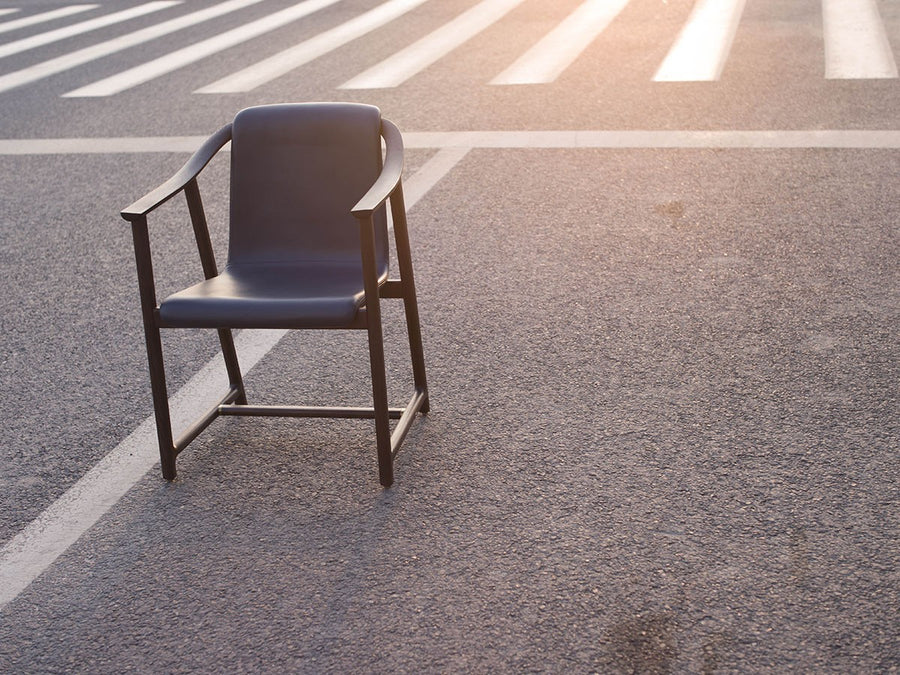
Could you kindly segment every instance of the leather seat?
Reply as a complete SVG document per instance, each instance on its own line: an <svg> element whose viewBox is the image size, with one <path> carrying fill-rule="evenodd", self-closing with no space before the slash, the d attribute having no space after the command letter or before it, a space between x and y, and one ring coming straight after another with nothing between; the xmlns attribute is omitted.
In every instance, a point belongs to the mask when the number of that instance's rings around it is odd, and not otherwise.
<svg viewBox="0 0 900 675"><path fill-rule="evenodd" d="M230 264L218 275L170 296L160 304L160 320L163 327L232 328L328 328L345 326L352 323L365 302L364 284L360 265L351 263L336 264L316 261L309 263Z"/></svg>

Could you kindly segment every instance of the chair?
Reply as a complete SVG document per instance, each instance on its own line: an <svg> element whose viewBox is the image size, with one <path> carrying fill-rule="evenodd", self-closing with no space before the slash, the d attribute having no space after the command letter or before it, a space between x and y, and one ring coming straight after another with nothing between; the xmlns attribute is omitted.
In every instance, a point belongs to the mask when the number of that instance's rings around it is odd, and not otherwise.
<svg viewBox="0 0 900 675"><path fill-rule="evenodd" d="M163 478L176 478L176 456L220 415L374 418L380 482L385 488L393 483L393 461L416 415L430 409L401 178L403 147L400 131L373 106L341 103L302 103L259 106L240 111L232 122L211 136L173 177L120 213L132 225L139 286ZM232 328L367 329L373 396L373 407L249 406L231 332ZM173 440L160 335L160 328L217 328L230 385L223 399L177 439ZM146 215L181 191L185 194L205 280L174 294L157 306ZM230 219L227 264L220 274L217 269L197 182L197 175L230 139L231 143ZM382 298L403 299L415 390L406 408L388 408L380 303ZM386 204L390 202L400 278L388 279L389 247ZM399 419L392 434L389 419Z"/></svg>

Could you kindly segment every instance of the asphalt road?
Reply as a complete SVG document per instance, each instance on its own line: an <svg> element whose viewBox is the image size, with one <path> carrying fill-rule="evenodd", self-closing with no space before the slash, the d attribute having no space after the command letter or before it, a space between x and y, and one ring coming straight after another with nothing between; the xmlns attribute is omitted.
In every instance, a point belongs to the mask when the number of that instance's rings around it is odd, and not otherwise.
<svg viewBox="0 0 900 675"><path fill-rule="evenodd" d="M0 19L0 429L0 615L0 672L896 672L900 667L898 311L900 80L890 77L826 78L826 52L839 55L818 0L746 0L717 80L661 82L654 75L698 10L690 0L631 0L552 83L499 85L490 82L582 4L579 0L507 2L509 12L397 86L350 90L341 86L476 6L475 0L429 0L341 45L338 29L383 5L376 0L340 0L246 40L247 32L297 3L264 0L75 65L76 55L219 4L207 0L159 7L142 16L15 52L15 42L141 5L120 1L4 32L4 23L67 7L65 2L2 2ZM220 419L179 458L179 478L166 484L155 465L117 479L122 497L73 496L102 460L140 455L139 428L152 413L129 229L117 212L179 168L188 146L250 105L297 100L356 100L375 104L406 133L411 229L433 409L407 437L390 490L379 487L370 422ZM368 401L367 363L361 335L288 334L246 376L250 397L262 402ZM184 206L173 202L151 223L160 297L200 278ZM197 93L200 89L327 32L330 49L247 92ZM66 95L219 36L232 36L232 45L108 96ZM164 341L173 394L215 356L217 344L205 334L169 330ZM201 182L220 260L224 259L228 158L210 164ZM877 43L900 55L900 4L858 1L854 16L876 7L883 42L858 35L857 55ZM402 404L409 396L401 314L388 308L392 402ZM90 506L100 518L75 530L58 513ZM50 539L44 565L30 532L70 533ZM3 90L37 68L58 70ZM9 579L35 577L13 592Z"/></svg>

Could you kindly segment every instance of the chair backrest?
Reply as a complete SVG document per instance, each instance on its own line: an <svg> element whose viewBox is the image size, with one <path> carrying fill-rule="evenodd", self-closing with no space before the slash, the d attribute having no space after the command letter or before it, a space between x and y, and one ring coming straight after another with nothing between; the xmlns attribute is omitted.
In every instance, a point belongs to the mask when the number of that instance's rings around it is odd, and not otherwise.
<svg viewBox="0 0 900 675"><path fill-rule="evenodd" d="M297 262L320 261L361 264L359 223L350 211L376 180L382 169L381 114L376 106L348 103L299 103L259 106L243 110L236 115L232 127L229 263ZM376 259L379 276L387 275L388 245L385 209L383 205L374 215L376 228Z"/></svg>

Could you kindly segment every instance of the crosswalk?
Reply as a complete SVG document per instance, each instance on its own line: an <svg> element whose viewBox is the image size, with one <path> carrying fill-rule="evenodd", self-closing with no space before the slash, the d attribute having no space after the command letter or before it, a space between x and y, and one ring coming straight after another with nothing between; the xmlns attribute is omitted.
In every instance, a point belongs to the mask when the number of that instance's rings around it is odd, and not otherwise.
<svg viewBox="0 0 900 675"><path fill-rule="evenodd" d="M112 25L165 9L177 4L174 0L161 0L148 3L122 11L109 14L75 24L6 43L0 46L0 57L7 56L23 52ZM55 17L53 12L48 12L43 18Z"/></svg>
<svg viewBox="0 0 900 675"><path fill-rule="evenodd" d="M72 5L30 16L4 22L0 28L0 32L8 32L69 16L96 8L99 5L88 4L84 5ZM16 13L18 10L14 8L0 9L0 16Z"/></svg>
<svg viewBox="0 0 900 675"><path fill-rule="evenodd" d="M245 43L260 42L264 47L266 35L280 28L303 25L304 21L340 6L346 0L304 0L288 5L270 0L226 0L192 11L186 0L153 0L119 10L100 3L64 5L31 13L25 8L0 8L0 94L174 34L181 37L184 46L60 95L67 98L107 97L124 92ZM398 87L452 54L471 39L526 8L530 0L476 0L448 13L438 0L375 0L360 13L310 36L281 51L247 63L234 72L211 82L197 82L195 94L248 93L313 61L423 9L427 5L432 9L417 19L437 21L422 37L404 42L393 35L394 53L333 86L342 89L386 89ZM583 0L560 10L558 16L547 20L544 34L504 69L480 84L496 87L549 84L559 79L635 0ZM879 79L899 77L894 51L876 0L821 0L822 72L825 79ZM715 82L722 77L748 0L697 0L652 78L654 82ZM73 44L94 34L104 36L91 44L15 69L2 68L7 57L40 52L40 46ZM189 29L228 15L235 25L206 39L194 40ZM246 18L245 10L255 6L258 18ZM110 28L122 33L108 38ZM334 14L345 18L346 10Z"/></svg>

